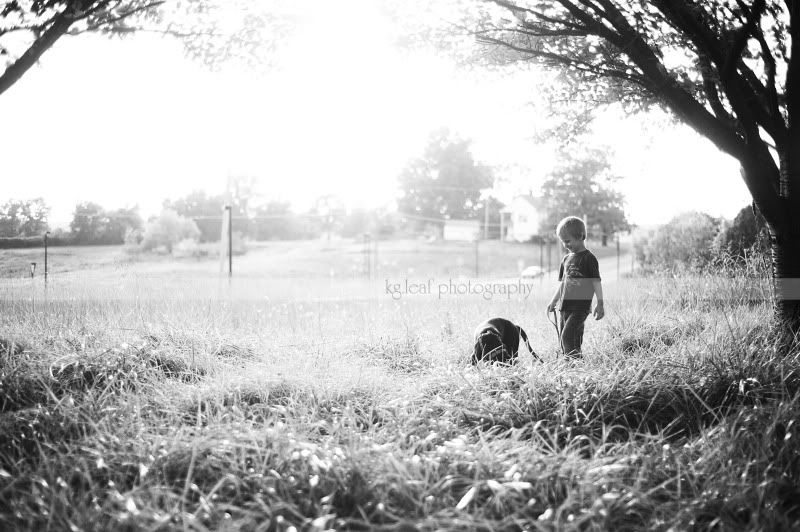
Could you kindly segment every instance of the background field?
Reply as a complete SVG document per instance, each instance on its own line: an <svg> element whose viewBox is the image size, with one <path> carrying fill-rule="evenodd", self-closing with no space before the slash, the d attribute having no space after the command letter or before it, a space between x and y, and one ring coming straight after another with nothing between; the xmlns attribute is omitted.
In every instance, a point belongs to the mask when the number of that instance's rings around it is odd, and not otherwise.
<svg viewBox="0 0 800 532"><path fill-rule="evenodd" d="M45 291L41 279L7 278L1 282L0 337L7 339L2 361L0 520L7 528L51 529L375 529L787 529L798 524L796 418L798 381L796 357L779 358L763 337L770 310L768 283L758 279L710 277L615 279L616 257L601 258L607 293L607 318L588 322L584 360L572 363L557 357L556 336L543 311L555 283L552 275L533 280L531 295L405 295L396 299L385 291L385 278L503 284L518 282L516 259L538 261L538 250L514 246L493 249L484 278L468 278L472 246L382 242L379 271L371 281L360 272L360 243L270 244L236 258L234 279L220 278L218 260L131 260L117 249L97 250L89 261L76 249L64 249ZM473 326L488 316L506 316L524 325L544 365L524 355L514 368L467 365ZM24 353L8 347L11 341L25 345Z"/></svg>

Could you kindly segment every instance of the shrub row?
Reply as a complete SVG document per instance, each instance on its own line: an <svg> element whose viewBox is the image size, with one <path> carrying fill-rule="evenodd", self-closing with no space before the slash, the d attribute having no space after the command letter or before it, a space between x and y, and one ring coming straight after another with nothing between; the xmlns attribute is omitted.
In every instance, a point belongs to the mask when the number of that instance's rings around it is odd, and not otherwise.
<svg viewBox="0 0 800 532"><path fill-rule="evenodd" d="M44 241L43 236L37 236L33 237L0 237L0 249L15 249L38 248L44 247ZM66 246L75 245L74 239L66 237L48 237L48 246Z"/></svg>

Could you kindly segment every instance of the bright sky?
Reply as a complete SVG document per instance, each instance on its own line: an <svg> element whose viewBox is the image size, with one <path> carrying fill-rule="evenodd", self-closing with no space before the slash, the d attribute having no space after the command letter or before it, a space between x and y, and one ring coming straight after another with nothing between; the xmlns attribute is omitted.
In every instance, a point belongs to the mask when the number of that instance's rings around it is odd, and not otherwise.
<svg viewBox="0 0 800 532"><path fill-rule="evenodd" d="M474 141L474 155L508 181L500 196L537 190L554 158L547 148L533 144L531 138L541 121L528 102L535 93L536 73L504 77L459 72L447 60L420 53L411 54L394 48L392 23L367 1L321 2L279 57L280 68L269 74L227 71L215 74L183 57L181 48L173 42L150 36L138 36L121 41L92 36L63 39L22 80L0 97L0 160L3 192L1 200L42 196L52 208L51 225L66 226L76 202L95 201L108 208L139 205L143 216L157 213L164 198L177 198L199 188L214 194L223 192L229 176L256 176L262 198L289 200L299 209L307 208L320 194L335 193L351 206L389 205L396 196L396 177L407 160L420 154L431 131L444 126ZM663 223L682 210L698 210L729 218L750 201L736 164L692 131L608 115L596 125L597 138L615 150L615 169L625 177L619 187L627 194L630 219L639 224Z"/></svg>

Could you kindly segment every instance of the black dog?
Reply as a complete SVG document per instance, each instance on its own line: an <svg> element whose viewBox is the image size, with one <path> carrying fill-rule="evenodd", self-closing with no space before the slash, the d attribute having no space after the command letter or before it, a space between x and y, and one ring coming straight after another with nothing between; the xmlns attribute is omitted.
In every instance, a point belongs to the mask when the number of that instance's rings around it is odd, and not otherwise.
<svg viewBox="0 0 800 532"><path fill-rule="evenodd" d="M516 361L521 337L527 348L535 358L541 360L532 349L529 343L527 335L523 329L509 320L502 318L492 318L479 325L475 332L475 343L471 361L474 365L481 360L493 363L512 364Z"/></svg>

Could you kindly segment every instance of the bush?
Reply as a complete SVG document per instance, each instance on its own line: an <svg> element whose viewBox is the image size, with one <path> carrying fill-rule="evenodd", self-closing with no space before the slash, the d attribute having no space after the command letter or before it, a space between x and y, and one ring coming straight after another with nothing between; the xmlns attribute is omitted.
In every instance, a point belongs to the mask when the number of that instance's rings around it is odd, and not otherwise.
<svg viewBox="0 0 800 532"><path fill-rule="evenodd" d="M732 222L724 224L713 245L715 257L711 267L715 273L721 273L728 276L761 277L768 276L771 269L771 253L768 228L766 222L761 215L748 206L742 209L737 215Z"/></svg>
<svg viewBox="0 0 800 532"><path fill-rule="evenodd" d="M715 257L713 244L714 240L720 229L720 221L704 213L694 212L689 212L678 215L666 224L655 231L648 239L635 242L635 253L641 265L647 270L672 272L688 269L696 271L701 270L708 266Z"/></svg>
<svg viewBox="0 0 800 532"><path fill-rule="evenodd" d="M201 250L198 244L197 240L186 238L177 243L173 248L172 252L175 257L199 257L201 254Z"/></svg>
<svg viewBox="0 0 800 532"><path fill-rule="evenodd" d="M142 248L146 250L154 250L163 247L171 254L174 246L180 242L189 239L196 240L200 235L200 231L194 221L184 217L169 209L165 209L158 217L148 222L141 243Z"/></svg>
<svg viewBox="0 0 800 532"><path fill-rule="evenodd" d="M731 223L725 224L717 236L714 243L715 251L719 254L725 254L735 260L743 262L749 257L755 255L765 255L769 253L769 236L766 220L749 205L740 211Z"/></svg>
<svg viewBox="0 0 800 532"><path fill-rule="evenodd" d="M4 237L0 238L0 249L16 249L39 248L44 248L44 243L43 236L35 236L33 237ZM72 239L64 237L54 236L48 237L48 246L50 247L75 245L75 243Z"/></svg>

